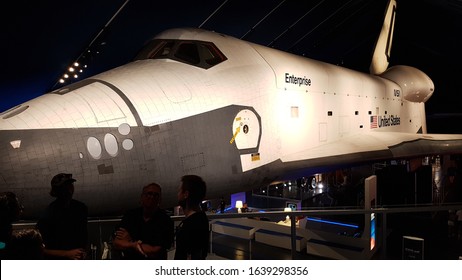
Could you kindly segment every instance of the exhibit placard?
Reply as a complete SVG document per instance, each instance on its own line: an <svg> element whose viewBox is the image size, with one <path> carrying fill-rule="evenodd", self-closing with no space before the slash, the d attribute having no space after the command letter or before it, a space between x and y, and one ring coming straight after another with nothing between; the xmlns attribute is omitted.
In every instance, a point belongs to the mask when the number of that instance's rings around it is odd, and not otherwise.
<svg viewBox="0 0 462 280"><path fill-rule="evenodd" d="M423 260L424 258L424 239L418 237L410 236L403 236L402 253L402 255L403 259L408 260Z"/></svg>

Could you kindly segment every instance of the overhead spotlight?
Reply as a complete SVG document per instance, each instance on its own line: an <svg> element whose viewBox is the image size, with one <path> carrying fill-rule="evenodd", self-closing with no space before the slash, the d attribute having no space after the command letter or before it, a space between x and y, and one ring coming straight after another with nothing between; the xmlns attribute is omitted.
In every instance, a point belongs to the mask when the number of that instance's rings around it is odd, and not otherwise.
<svg viewBox="0 0 462 280"><path fill-rule="evenodd" d="M69 72L74 72L75 69L73 67L69 67Z"/></svg>
<svg viewBox="0 0 462 280"><path fill-rule="evenodd" d="M78 71L81 73L84 71L81 69Z"/></svg>
<svg viewBox="0 0 462 280"><path fill-rule="evenodd" d="M65 79L69 78L69 76L66 72L66 74L64 74L64 78L67 78Z"/></svg>
<svg viewBox="0 0 462 280"><path fill-rule="evenodd" d="M87 65L85 63L84 68L87 68Z"/></svg>
<svg viewBox="0 0 462 280"><path fill-rule="evenodd" d="M75 67L78 67L79 65L78 61L77 63L76 61L74 64Z"/></svg>
<svg viewBox="0 0 462 280"><path fill-rule="evenodd" d="M65 80L61 78L59 81L59 83L63 84L65 81Z"/></svg>
<svg viewBox="0 0 462 280"><path fill-rule="evenodd" d="M73 77L77 79L78 77L77 73L76 75L75 73Z"/></svg>

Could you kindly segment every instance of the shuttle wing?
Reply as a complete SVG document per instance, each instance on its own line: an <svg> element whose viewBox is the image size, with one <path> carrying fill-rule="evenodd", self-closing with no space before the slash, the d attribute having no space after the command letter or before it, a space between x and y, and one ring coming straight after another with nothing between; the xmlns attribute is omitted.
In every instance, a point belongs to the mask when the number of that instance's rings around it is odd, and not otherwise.
<svg viewBox="0 0 462 280"><path fill-rule="evenodd" d="M281 162L288 162L309 160L312 164L335 163L357 163L370 161L383 160L394 158L405 158L439 154L462 153L462 135L444 134L418 134L394 132L370 132L366 133L344 137L337 141L330 142L312 149L308 149L301 152L288 155L281 158Z"/></svg>

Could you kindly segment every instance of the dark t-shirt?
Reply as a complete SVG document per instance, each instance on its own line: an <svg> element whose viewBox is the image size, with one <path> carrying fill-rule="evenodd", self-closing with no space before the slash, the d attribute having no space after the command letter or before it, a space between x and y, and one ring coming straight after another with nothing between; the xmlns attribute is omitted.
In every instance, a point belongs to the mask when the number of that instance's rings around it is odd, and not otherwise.
<svg viewBox="0 0 462 280"><path fill-rule="evenodd" d="M70 202L69 207L65 207L60 201L56 200L47 207L45 212L36 225L41 234L45 245L47 249L66 250L81 248L86 248L88 239L87 224L87 220L88 210L86 204L73 199Z"/></svg>
<svg viewBox="0 0 462 280"><path fill-rule="evenodd" d="M186 218L179 224L176 234L176 246L175 259L183 260L188 259L198 260L206 258L208 252L209 242L209 222L205 212L197 212Z"/></svg>
<svg viewBox="0 0 462 280"><path fill-rule="evenodd" d="M173 222L164 210L158 209L153 215L150 220L145 221L143 217L143 208L138 208L127 211L123 217L119 227L124 228L128 231L133 240L140 240L144 243L154 246L161 246L163 251L159 254L158 259L167 259L167 250L172 246L174 234ZM128 250L123 252L123 259L145 259L143 256L130 250Z"/></svg>

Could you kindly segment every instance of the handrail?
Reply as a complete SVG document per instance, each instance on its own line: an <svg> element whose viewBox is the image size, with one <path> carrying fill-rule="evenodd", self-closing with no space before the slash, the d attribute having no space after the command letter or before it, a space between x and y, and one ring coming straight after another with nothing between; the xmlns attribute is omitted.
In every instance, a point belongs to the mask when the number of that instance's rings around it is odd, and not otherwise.
<svg viewBox="0 0 462 280"><path fill-rule="evenodd" d="M386 213L384 214L397 213L426 212L433 212L453 210L457 210L462 209L462 204L458 203L456 204L432 205L424 205L400 207L396 206L380 207L368 209L356 208L340 208L336 209L330 208L316 208L304 210L298 210L289 212L279 211L281 210L264 212L260 211L256 212L231 213L215 214L217 213L209 214L208 212L207 217L210 219L239 218L271 217L290 216L288 217L297 216L324 215L344 215L367 214L375 213L377 214ZM92 223L104 221L105 222L115 222L120 221L121 217L104 218L96 217L89 217L88 222ZM24 226L36 224L36 221L20 221L12 224L16 226ZM178 216L170 216L175 221L179 221L185 218L183 214Z"/></svg>
<svg viewBox="0 0 462 280"><path fill-rule="evenodd" d="M435 212L462 209L462 204L452 204L448 205L431 206L401 207L382 207L367 209L361 209L357 208L351 209L331 209L321 208L306 210L300 210L288 212L281 211L261 212L228 213L218 214L209 214L207 215L209 219L236 218L249 217L247 218L262 217L269 217L290 216L288 217L297 216L324 215L343 215L366 214L376 213L377 214L386 213L384 214L397 213L424 212ZM175 220L184 218L184 216L171 216Z"/></svg>

